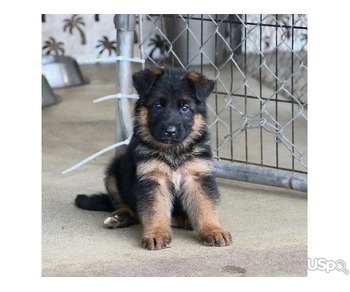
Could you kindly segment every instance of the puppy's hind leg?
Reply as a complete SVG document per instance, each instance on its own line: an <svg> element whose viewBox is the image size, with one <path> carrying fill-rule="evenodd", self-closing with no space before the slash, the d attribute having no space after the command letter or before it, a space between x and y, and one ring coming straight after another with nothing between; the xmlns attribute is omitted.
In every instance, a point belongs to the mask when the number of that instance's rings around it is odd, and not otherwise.
<svg viewBox="0 0 350 292"><path fill-rule="evenodd" d="M104 227L110 229L120 228L125 227L136 224L139 222L135 213L126 205L121 204L121 205L104 220Z"/></svg>
<svg viewBox="0 0 350 292"><path fill-rule="evenodd" d="M136 213L125 203L123 201L119 194L116 177L114 175L110 175L105 177L105 185L110 199L115 209L115 211L110 214L104 221L104 227L110 229L120 228L129 226L135 224L139 223Z"/></svg>

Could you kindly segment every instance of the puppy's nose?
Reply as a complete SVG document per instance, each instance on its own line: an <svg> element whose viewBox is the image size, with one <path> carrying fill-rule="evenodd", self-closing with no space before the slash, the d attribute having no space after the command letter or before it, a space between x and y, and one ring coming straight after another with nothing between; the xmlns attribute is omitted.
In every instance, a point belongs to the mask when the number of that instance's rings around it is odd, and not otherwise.
<svg viewBox="0 0 350 292"><path fill-rule="evenodd" d="M174 126L170 126L168 127L164 130L165 134L167 137L171 137L175 136L175 135L177 131L176 132L176 127Z"/></svg>

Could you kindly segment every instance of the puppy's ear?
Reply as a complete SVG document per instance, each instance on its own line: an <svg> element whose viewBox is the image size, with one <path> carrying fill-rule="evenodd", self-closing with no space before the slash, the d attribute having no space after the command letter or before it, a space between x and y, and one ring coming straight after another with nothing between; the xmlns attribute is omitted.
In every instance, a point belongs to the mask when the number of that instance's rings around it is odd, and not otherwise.
<svg viewBox="0 0 350 292"><path fill-rule="evenodd" d="M153 68L149 69L145 69L136 73L134 73L132 77L133 83L134 86L140 96L141 97L145 96L150 90L156 79L160 77L164 74L164 70L160 68Z"/></svg>
<svg viewBox="0 0 350 292"><path fill-rule="evenodd" d="M202 101L209 96L212 91L214 88L215 81L208 79L204 76L197 72L192 71L187 74L187 78L190 84L195 90L197 99L200 101Z"/></svg>

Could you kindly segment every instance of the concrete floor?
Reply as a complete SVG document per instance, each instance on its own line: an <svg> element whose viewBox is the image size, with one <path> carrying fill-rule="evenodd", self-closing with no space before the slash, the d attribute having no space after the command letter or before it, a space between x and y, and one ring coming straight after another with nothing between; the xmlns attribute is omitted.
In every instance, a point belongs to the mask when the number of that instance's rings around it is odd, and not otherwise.
<svg viewBox="0 0 350 292"><path fill-rule="evenodd" d="M233 242L232 246L219 248L202 246L197 240L192 231L174 229L171 247L161 251L149 251L141 248L141 225L115 230L107 230L102 227L102 223L108 213L86 211L76 208L73 203L76 194L104 191L103 180L103 172L106 164L113 155L113 151L107 153L72 172L62 175L62 171L92 154L114 143L115 135L115 113L113 100L95 104L91 103L93 99L115 93L115 66L98 64L81 66L84 75L90 79L90 84L62 89L56 89L55 93L62 97L62 103L43 108L42 117L42 276L214 276L307 276L307 201L305 193L282 189L233 181L218 179L219 190L222 196L220 210L222 225L233 234Z"/></svg>

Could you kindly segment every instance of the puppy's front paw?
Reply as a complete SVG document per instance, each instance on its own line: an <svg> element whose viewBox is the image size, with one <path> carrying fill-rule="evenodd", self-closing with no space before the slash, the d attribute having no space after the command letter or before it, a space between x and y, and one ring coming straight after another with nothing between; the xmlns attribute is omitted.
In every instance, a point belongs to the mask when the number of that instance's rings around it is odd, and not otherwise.
<svg viewBox="0 0 350 292"><path fill-rule="evenodd" d="M149 250L158 250L170 247L171 239L171 233L168 231L154 231L156 232L152 232L145 234L144 235L142 241L142 247Z"/></svg>
<svg viewBox="0 0 350 292"><path fill-rule="evenodd" d="M209 229L202 231L199 235L199 241L203 244L209 246L219 246L217 247L225 246L229 246L232 242L232 237L230 233L220 228L215 228L217 229Z"/></svg>

